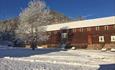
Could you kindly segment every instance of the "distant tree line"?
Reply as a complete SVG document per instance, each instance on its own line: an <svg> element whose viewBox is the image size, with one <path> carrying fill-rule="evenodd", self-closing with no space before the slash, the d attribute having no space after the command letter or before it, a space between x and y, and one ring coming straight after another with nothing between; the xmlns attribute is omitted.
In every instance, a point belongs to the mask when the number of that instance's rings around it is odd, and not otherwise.
<svg viewBox="0 0 115 70"><path fill-rule="evenodd" d="M14 39L15 35L15 31L17 27L17 20L15 19L13 20L5 20L0 22L0 40L4 40L13 41L15 38Z"/></svg>
<svg viewBox="0 0 115 70"><path fill-rule="evenodd" d="M14 43L16 45L14 46L19 46L20 44L24 44L29 42L29 44L32 44L34 41L34 45L36 41L37 42L44 41L48 39L48 37L45 33L45 31L46 31L44 26L50 24L56 24L58 23L70 21L70 19L62 14L56 12L49 9L45 3L44 1L40 0L33 0L28 3L28 7L22 10L22 13L21 11L19 17L13 19L5 20L0 21L0 41L9 41Z"/></svg>
<svg viewBox="0 0 115 70"><path fill-rule="evenodd" d="M50 10L47 6L44 1L40 0L33 0L28 3L28 7L24 9L20 12L19 17L13 19L5 20L0 21L0 41L9 41L14 43L14 46L23 46L28 43L31 45L35 45L36 43L40 43L41 41L45 41L49 38L48 37L45 33L46 29L44 26L51 24L55 24L62 23L70 21L72 21L72 20L62 14L59 13L53 10ZM84 20L84 18L80 16L80 17L77 18L77 20Z"/></svg>

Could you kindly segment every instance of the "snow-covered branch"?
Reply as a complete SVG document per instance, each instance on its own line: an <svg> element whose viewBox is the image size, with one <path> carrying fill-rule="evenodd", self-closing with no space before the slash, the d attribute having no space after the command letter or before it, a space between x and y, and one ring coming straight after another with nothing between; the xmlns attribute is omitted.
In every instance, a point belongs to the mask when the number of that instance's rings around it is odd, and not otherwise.
<svg viewBox="0 0 115 70"><path fill-rule="evenodd" d="M22 11L19 16L20 25L19 23L17 32L20 33L27 33L32 35L29 35L33 38L37 38L35 39L39 41L40 40L44 41L42 40L47 40L48 36L47 38L46 35L44 33L46 28L44 26L49 24L49 20L51 17L50 13L50 9L46 6L45 2L41 0L33 0L29 2L28 7L23 10Z"/></svg>

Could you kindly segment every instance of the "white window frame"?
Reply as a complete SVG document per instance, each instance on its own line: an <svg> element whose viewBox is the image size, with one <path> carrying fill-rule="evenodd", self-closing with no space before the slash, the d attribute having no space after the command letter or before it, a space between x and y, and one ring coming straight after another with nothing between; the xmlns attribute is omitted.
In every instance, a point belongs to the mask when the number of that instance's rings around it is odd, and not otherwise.
<svg viewBox="0 0 115 70"><path fill-rule="evenodd" d="M83 32L84 29L82 28L80 28L80 32Z"/></svg>
<svg viewBox="0 0 115 70"><path fill-rule="evenodd" d="M115 35L114 35L112 36L111 37L111 42L115 42Z"/></svg>
<svg viewBox="0 0 115 70"><path fill-rule="evenodd" d="M61 36L63 38L67 38L67 33L62 33Z"/></svg>
<svg viewBox="0 0 115 70"><path fill-rule="evenodd" d="M99 42L105 42L104 36L99 36Z"/></svg>
<svg viewBox="0 0 115 70"><path fill-rule="evenodd" d="M113 25L114 30L115 29L115 25Z"/></svg>
<svg viewBox="0 0 115 70"><path fill-rule="evenodd" d="M96 31L99 31L100 27L98 25L96 28Z"/></svg>
<svg viewBox="0 0 115 70"><path fill-rule="evenodd" d="M108 26L104 26L105 30L108 30L110 28Z"/></svg>
<svg viewBox="0 0 115 70"><path fill-rule="evenodd" d="M91 31L91 28L87 28L87 31Z"/></svg>

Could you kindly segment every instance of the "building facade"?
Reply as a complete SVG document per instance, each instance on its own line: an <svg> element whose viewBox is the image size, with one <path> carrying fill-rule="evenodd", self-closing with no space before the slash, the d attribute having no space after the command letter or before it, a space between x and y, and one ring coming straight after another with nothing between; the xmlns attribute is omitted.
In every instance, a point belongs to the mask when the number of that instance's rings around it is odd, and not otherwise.
<svg viewBox="0 0 115 70"><path fill-rule="evenodd" d="M111 17L100 18L87 20L78 21L74 21L66 23L59 24L49 25L47 27L47 34L49 35L49 39L46 43L48 48L49 47L60 47L60 46L65 44L66 45L73 46L77 48L83 48L96 49L100 49L105 47L108 48L115 48L115 16L111 16Z"/></svg>

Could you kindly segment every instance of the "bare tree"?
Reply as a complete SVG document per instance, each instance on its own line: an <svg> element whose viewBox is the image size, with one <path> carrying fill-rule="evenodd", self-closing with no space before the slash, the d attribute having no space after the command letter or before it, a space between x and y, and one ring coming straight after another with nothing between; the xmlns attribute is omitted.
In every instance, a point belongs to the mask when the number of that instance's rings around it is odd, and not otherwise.
<svg viewBox="0 0 115 70"><path fill-rule="evenodd" d="M15 30L17 26L16 25L15 21L13 20L3 20L5 21L1 21L0 26L0 39L4 41L5 40L9 41L13 41L15 37Z"/></svg>
<svg viewBox="0 0 115 70"><path fill-rule="evenodd" d="M17 32L21 38L25 40L26 41L28 41L35 44L41 41L44 41L48 39L48 37L45 33L46 30L45 25L48 25L49 23L49 19L52 17L49 15L50 11L49 9L46 5L44 1L43 3L43 0L33 0L29 2L28 7L23 10L22 11L19 16L20 25L19 23Z"/></svg>

